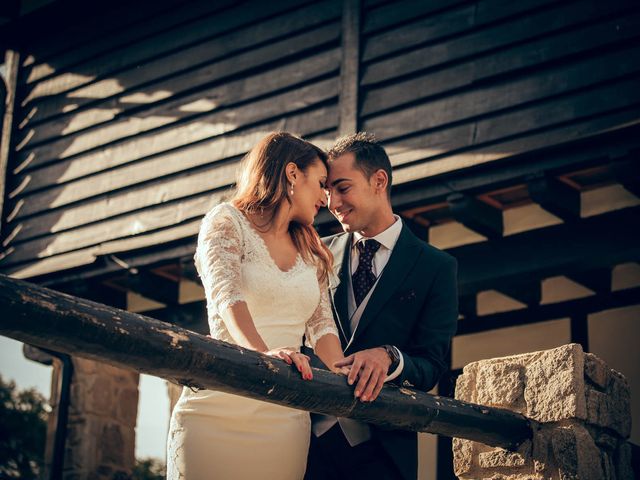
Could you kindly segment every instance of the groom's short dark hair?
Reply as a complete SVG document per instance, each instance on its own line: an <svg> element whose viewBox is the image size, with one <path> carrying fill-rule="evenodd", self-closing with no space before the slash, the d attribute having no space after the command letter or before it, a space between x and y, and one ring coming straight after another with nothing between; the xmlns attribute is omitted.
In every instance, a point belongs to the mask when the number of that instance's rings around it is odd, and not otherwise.
<svg viewBox="0 0 640 480"><path fill-rule="evenodd" d="M329 162L347 153L353 153L355 158L355 166L363 172L368 180L377 170L381 169L385 171L388 177L387 193L390 199L392 180L392 167L388 156L385 150L377 141L374 135L366 132L360 132L339 138L334 145L328 152Z"/></svg>

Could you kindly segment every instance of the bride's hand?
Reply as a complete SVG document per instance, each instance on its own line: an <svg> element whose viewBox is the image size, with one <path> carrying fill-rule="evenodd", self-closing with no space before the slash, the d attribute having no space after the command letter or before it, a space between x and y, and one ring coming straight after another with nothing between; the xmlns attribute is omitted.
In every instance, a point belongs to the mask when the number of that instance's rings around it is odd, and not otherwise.
<svg viewBox="0 0 640 480"><path fill-rule="evenodd" d="M295 349L289 348L278 348L276 349L265 352L265 354L273 357L280 358L290 365L292 364L296 366L303 379L307 380L311 380L313 376L310 364L309 365L310 358L306 355L296 351Z"/></svg>

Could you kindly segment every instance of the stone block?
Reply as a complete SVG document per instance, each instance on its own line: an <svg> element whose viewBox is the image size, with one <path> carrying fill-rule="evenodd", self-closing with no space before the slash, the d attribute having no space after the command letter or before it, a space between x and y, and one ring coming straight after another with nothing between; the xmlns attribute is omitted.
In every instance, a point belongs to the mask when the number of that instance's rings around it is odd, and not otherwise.
<svg viewBox="0 0 640 480"><path fill-rule="evenodd" d="M612 460L615 468L616 480L634 480L634 474L631 467L631 446L625 441L617 450L614 455Z"/></svg>
<svg viewBox="0 0 640 480"><path fill-rule="evenodd" d="M71 388L69 428L65 454L65 479L77 474L82 479L94 478L98 480L115 478L120 473L125 472L120 477L127 478L135 463L135 427L137 414L138 394L137 384L139 376L136 372L82 359L74 359L74 363L77 367L74 371Z"/></svg>
<svg viewBox="0 0 640 480"><path fill-rule="evenodd" d="M610 379L610 373L611 369L599 358L593 354L589 353L584 353L584 359L585 377L592 383L599 388L604 390L606 389Z"/></svg>
<svg viewBox="0 0 640 480"><path fill-rule="evenodd" d="M128 388L119 391L117 396L116 411L116 419L126 425L136 425L137 416L139 393L137 388L135 389Z"/></svg>
<svg viewBox="0 0 640 480"><path fill-rule="evenodd" d="M464 367L462 375L458 376L456 381L455 398L459 400L475 403L477 403L476 396L476 379L479 362L474 362Z"/></svg>
<svg viewBox="0 0 640 480"><path fill-rule="evenodd" d="M534 422L533 442L528 442L516 453L458 439L454 441L454 466L456 474L465 479L525 479L552 478L590 480L624 480L633 478L630 466L630 448L625 441L631 431L630 392L628 383L622 375L611 369L596 356L584 353L579 345L572 344L546 351L480 361L466 366L456 384L456 398L474 403L505 408L522 413Z"/></svg>
<svg viewBox="0 0 640 480"><path fill-rule="evenodd" d="M456 476L463 476L471 472L473 465L474 450L473 446L474 442L467 440L457 438L453 438L452 444L453 450L453 465Z"/></svg>
<svg viewBox="0 0 640 480"><path fill-rule="evenodd" d="M513 468L524 467L531 463L531 442L526 440L516 452L512 452L501 448L487 452L483 452L479 454L479 463L480 467L486 469L504 467Z"/></svg>
<svg viewBox="0 0 640 480"><path fill-rule="evenodd" d="M602 466L602 460L600 452L586 428L578 424L574 424L566 427L560 427L553 430L551 440L551 444L553 455L559 470L560 478L587 480L601 480L606 478Z"/></svg>
<svg viewBox="0 0 640 480"><path fill-rule="evenodd" d="M101 446L100 451L101 453L100 464L108 464L121 465L123 464L125 455L123 450L124 446L122 431L122 426L115 424L103 425L100 437L100 442Z"/></svg>
<svg viewBox="0 0 640 480"><path fill-rule="evenodd" d="M583 374L584 370L583 352L580 346L576 344L570 344L544 352L526 368L526 382L524 394L526 405L525 416L542 423L574 418L586 419L586 406Z"/></svg>
<svg viewBox="0 0 640 480"><path fill-rule="evenodd" d="M103 374L99 374L93 379L91 387L91 403L85 407L90 411L99 414L110 411L114 398L112 380L107 376Z"/></svg>
<svg viewBox="0 0 640 480"><path fill-rule="evenodd" d="M587 409L587 422L593 425L610 429L616 432L623 438L627 438L630 434L631 430L630 391L629 386L625 378L617 372L611 370L610 380L606 392L602 392L592 388L587 388L585 393Z"/></svg>
<svg viewBox="0 0 640 480"><path fill-rule="evenodd" d="M524 405L524 374L523 367L514 363L490 363L485 365L481 365L478 369L476 384L477 392L477 403L484 405L502 407L520 411Z"/></svg>

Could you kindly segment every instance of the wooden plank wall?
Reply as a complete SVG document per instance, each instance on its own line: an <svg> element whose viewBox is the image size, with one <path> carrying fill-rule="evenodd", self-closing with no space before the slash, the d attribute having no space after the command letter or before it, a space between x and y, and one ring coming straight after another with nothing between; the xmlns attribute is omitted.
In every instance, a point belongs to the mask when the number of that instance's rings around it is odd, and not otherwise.
<svg viewBox="0 0 640 480"><path fill-rule="evenodd" d="M334 138L337 130L342 2L338 0L315 1L281 0L274 2L182 2L163 0L158 8L157 2L134 2L108 13L108 18L48 40L27 56L21 70L19 128L7 189L9 197L5 215L4 241L5 255L0 267L21 277L89 263L98 255L154 245L196 234L201 216L225 195L235 176L238 160L269 130L291 130L312 139Z"/></svg>
<svg viewBox="0 0 640 480"><path fill-rule="evenodd" d="M429 2L411 1L367 5L364 12L362 45L360 128L375 133L392 154L396 184L484 163L581 138L637 122L640 118L640 12L637 2L620 0L605 3L596 0L562 1L536 0L482 0L478 1L434 0Z"/></svg>
<svg viewBox="0 0 640 480"><path fill-rule="evenodd" d="M150 9L144 1L117 7L100 19L77 23L73 30L36 45L24 58L20 78L18 132L8 179L0 270L27 277L90 263L99 255L151 246L195 235L201 215L223 198L233 181L238 159L266 132L280 129L293 131L326 145L334 139L340 122L340 86L342 1L215 2L163 0ZM547 0L403 1L361 0L360 8L359 65L350 70L360 87L348 93L350 101L357 96L357 128L375 133L391 153L395 184L404 184L637 124L640 119L640 9L636 0Z"/></svg>

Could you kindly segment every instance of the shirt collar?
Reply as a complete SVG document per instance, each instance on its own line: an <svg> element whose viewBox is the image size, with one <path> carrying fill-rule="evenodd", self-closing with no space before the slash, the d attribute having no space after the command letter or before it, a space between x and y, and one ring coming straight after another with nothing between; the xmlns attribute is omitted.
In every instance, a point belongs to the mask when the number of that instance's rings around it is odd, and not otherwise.
<svg viewBox="0 0 640 480"><path fill-rule="evenodd" d="M393 249L400 235L402 228L402 220L398 215L394 214L395 222L385 230L373 237L365 237L358 232L354 232L353 238L352 249L361 240L374 239L380 243L381 245L389 250Z"/></svg>

